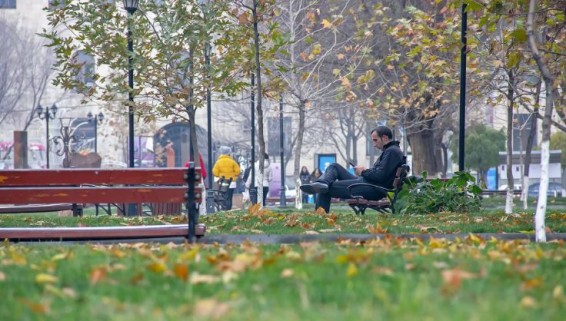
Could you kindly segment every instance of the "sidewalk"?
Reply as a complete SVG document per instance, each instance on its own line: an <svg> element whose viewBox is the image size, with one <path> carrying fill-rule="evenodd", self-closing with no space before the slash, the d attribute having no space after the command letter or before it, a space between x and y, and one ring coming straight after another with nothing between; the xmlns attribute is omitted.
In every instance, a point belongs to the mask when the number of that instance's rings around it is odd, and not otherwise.
<svg viewBox="0 0 566 321"><path fill-rule="evenodd" d="M262 244L295 244L305 242L337 242L349 240L353 242L364 242L388 238L393 239L397 238L404 239L419 239L426 242L430 239L443 239L451 241L458 239L466 239L471 234L460 233L455 234L325 234L269 235L260 234L250 235L207 235L196 242L203 244L240 244L247 242ZM106 244L127 243L150 242L166 244L169 243L182 244L186 242L186 237L163 237L161 238L145 238L94 240L40 241L23 241L18 243L23 244L51 244L55 243L62 244L89 243ZM493 238L500 240L528 240L534 243L535 239L534 234L514 233L478 233L473 235L485 240L489 240ZM566 241L566 233L547 233L547 242L556 241Z"/></svg>

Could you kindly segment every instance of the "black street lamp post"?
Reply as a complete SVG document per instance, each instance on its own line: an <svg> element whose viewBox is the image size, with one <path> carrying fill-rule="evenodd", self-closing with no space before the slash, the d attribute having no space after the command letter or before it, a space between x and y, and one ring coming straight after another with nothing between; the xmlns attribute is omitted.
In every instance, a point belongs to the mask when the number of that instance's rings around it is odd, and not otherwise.
<svg viewBox="0 0 566 321"><path fill-rule="evenodd" d="M98 124L104 120L104 115L101 111L98 115L94 116L93 115L90 111L87 115L88 121L90 122L94 122L94 152L97 153L97 132Z"/></svg>
<svg viewBox="0 0 566 321"><path fill-rule="evenodd" d="M50 160L49 156L50 152L50 148L49 127L49 120L53 120L56 117L57 107L54 103L50 108L45 108L45 112L40 104L36 109L36 112L38 116L38 118L42 120L45 119L46 123L46 167L50 169Z"/></svg>
<svg viewBox="0 0 566 321"><path fill-rule="evenodd" d="M209 84L206 89L207 122L207 172L209 173L207 179L208 190L206 194L206 210L208 214L215 212L214 201L214 196L212 191L213 185L213 180L212 169L213 165L212 148L212 123L211 100L211 89ZM207 71L206 76L210 76L210 66L211 44L207 38L204 49L205 66ZM198 0L202 8L204 20L206 26L208 11L208 1L204 0Z"/></svg>
<svg viewBox="0 0 566 321"><path fill-rule="evenodd" d="M139 0L123 0L124 9L128 12L127 29L128 55L128 70L129 94L128 96L129 100L128 119L129 127L128 151L129 159L128 167L133 168L135 167L134 156L134 98L133 94L134 84L133 56L134 57L132 33L130 22L131 18L138 8ZM137 215L137 208L136 204L129 204L127 214L131 216Z"/></svg>
<svg viewBox="0 0 566 321"><path fill-rule="evenodd" d="M255 124L255 88L254 90L255 84L255 75L253 71L251 73L251 88L250 93L251 93L250 97L251 105L251 167L252 165L250 176L251 174L251 182L249 190L250 201L253 205L257 203L257 188L255 185Z"/></svg>
<svg viewBox="0 0 566 321"><path fill-rule="evenodd" d="M124 9L128 12L127 29L128 57L128 76L129 88L130 88L128 97L129 99L128 122L129 126L129 131L128 140L129 146L128 150L129 160L129 167L135 167L134 160L134 109L133 111L134 103L134 98L133 94L134 84L133 56L134 56L133 45L132 33L130 21L131 16L137 11L139 2L138 0L123 0Z"/></svg>
<svg viewBox="0 0 566 321"><path fill-rule="evenodd" d="M64 156L63 163L63 167L66 168L70 167L70 154L75 152L72 147L72 143L76 143L80 140L72 134L70 126L68 125L63 126L63 120L61 117L60 122L61 120L60 136L55 136L53 139L54 144L57 148L56 153L59 156ZM70 118L64 118L70 121ZM61 145L61 147L58 146Z"/></svg>

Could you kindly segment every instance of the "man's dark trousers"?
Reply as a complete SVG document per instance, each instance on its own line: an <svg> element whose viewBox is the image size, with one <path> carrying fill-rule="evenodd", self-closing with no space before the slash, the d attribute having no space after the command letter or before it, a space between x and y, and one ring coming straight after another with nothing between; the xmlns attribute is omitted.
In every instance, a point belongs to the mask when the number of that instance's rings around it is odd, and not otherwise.
<svg viewBox="0 0 566 321"><path fill-rule="evenodd" d="M331 198L340 198L345 199L352 198L348 190L348 186L357 183L364 183L364 178L353 175L346 168L334 162L333 164L329 165L325 172L317 181L328 184L329 188L328 193L323 193L317 194L316 208L321 207L328 213L330 208ZM356 189L356 195L362 196L366 199L373 200L378 200L384 197L385 194L376 192L375 189L369 188L362 188Z"/></svg>

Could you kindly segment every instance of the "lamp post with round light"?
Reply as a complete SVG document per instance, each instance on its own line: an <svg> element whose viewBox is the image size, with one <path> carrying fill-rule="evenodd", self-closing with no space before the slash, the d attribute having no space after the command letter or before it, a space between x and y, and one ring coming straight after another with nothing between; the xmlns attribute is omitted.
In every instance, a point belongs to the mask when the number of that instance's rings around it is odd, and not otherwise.
<svg viewBox="0 0 566 321"><path fill-rule="evenodd" d="M139 2L138 0L123 0L124 9L128 12L127 30L128 56L128 73L129 93L128 98L129 102L128 119L129 128L128 143L129 167L135 167L134 160L134 109L133 111L134 103L134 95L133 97L134 81L133 58L134 57L132 33L130 20L134 13L137 11Z"/></svg>
<svg viewBox="0 0 566 321"><path fill-rule="evenodd" d="M124 9L128 12L127 29L128 57L128 73L129 93L128 98L129 102L128 117L129 130L128 141L128 152L129 158L128 167L132 168L135 167L134 156L134 95L133 97L134 81L133 58L134 57L132 33L130 20L133 15L138 9L139 0L123 0ZM137 204L128 204L127 216L137 215Z"/></svg>
<svg viewBox="0 0 566 321"><path fill-rule="evenodd" d="M38 118L42 120L45 119L46 123L46 167L49 168L50 166L49 153L50 155L50 146L49 141L50 143L49 132L49 120L51 120L55 119L57 110L57 106L54 104L49 108L45 108L45 110L42 109L44 108L40 105L36 108L36 112L38 116Z"/></svg>
<svg viewBox="0 0 566 321"><path fill-rule="evenodd" d="M97 153L97 130L98 124L102 122L104 119L104 115L101 111L98 115L94 116L90 111L87 115L88 121L90 122L94 122L94 152Z"/></svg>

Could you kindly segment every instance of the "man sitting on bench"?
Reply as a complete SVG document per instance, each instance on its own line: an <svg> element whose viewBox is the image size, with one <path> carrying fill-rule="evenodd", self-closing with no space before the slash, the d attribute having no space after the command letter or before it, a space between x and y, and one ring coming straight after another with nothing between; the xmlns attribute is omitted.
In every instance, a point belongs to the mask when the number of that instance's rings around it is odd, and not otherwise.
<svg viewBox="0 0 566 321"><path fill-rule="evenodd" d="M348 186L357 183L367 183L384 187L389 189L393 187L393 183L397 167L404 163L404 156L399 146L399 142L392 140L393 135L391 129L385 126L379 126L372 130L371 135L374 147L383 151L382 153L371 169L367 169L362 166L355 166L355 175L353 175L344 167L336 163L331 164L317 181L313 183L300 186L301 190L308 194L318 194L316 208L321 207L328 213L330 209L330 202L332 197L346 199L351 197L348 190ZM384 193L376 192L374 188L359 188L356 194L361 196L369 200L378 200L386 196Z"/></svg>

